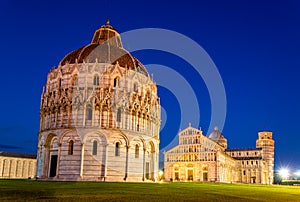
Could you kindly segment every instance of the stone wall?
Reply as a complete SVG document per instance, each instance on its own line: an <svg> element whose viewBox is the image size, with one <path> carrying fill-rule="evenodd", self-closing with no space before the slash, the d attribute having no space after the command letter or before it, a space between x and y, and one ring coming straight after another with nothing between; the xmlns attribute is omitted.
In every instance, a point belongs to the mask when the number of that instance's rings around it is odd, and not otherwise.
<svg viewBox="0 0 300 202"><path fill-rule="evenodd" d="M33 178L35 177L36 167L36 159L26 158L10 157L4 156L0 156L0 178Z"/></svg>

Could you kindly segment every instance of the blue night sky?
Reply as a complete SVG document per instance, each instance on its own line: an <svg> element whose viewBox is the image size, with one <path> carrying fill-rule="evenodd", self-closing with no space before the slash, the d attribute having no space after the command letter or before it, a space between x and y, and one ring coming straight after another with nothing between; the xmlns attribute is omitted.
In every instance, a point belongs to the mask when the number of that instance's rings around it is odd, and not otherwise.
<svg viewBox="0 0 300 202"><path fill-rule="evenodd" d="M300 121L300 94L299 90L300 62L300 2L296 0L272 1L247 0L243 1L174 1L174 2L158 0L146 1L77 1L27 1L5 0L0 2L1 50L1 74L0 85L2 89L0 103L1 108L0 125L0 150L30 153L36 153L37 137L39 126L39 108L40 96L48 71L59 63L66 54L90 42L94 31L105 22L107 18L111 18L111 23L120 33L138 28L161 28L176 31L192 39L204 48L215 64L222 78L226 90L227 106L226 122L222 131L227 139L230 148L246 148L255 147L257 132L266 129L272 131L275 142L275 164L277 168L288 165L294 169L300 169L299 125ZM144 64L157 64L173 68L189 82L195 92L199 105L201 121L199 125L192 120L184 120L184 126L180 126L180 108L174 92L162 85L158 88L162 106L168 118L164 118L165 123L161 133L161 148L165 147L175 136L180 128L187 126L189 121L196 127L201 127L205 134L209 134L208 128L211 116L211 105L208 91L204 82L187 62L173 54L154 50L145 50L132 53Z"/></svg>

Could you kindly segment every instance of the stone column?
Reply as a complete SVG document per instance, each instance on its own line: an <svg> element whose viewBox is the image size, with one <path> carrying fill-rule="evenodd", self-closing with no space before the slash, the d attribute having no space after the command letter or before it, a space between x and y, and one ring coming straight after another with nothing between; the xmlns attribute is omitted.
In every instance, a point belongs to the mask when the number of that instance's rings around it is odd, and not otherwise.
<svg viewBox="0 0 300 202"><path fill-rule="evenodd" d="M104 176L104 182L106 180L107 176L107 166L108 158L107 160L108 156L107 158L108 150L107 152L108 148L108 145L110 144L106 144L105 147L105 163L104 167L105 165L104 173L105 171Z"/></svg>
<svg viewBox="0 0 300 202"><path fill-rule="evenodd" d="M51 119L52 119L51 111L47 113L49 114L47 115L48 119L46 120L48 120L47 125L47 129L51 128L51 121L52 123Z"/></svg>
<svg viewBox="0 0 300 202"><path fill-rule="evenodd" d="M99 106L99 128L103 127L101 126L102 122L102 106L103 105Z"/></svg>
<svg viewBox="0 0 300 202"><path fill-rule="evenodd" d="M57 165L56 178L59 178L60 166L60 162L61 152L61 148L62 144L60 143L58 143L58 149L57 154L58 152L57 159Z"/></svg>
<svg viewBox="0 0 300 202"><path fill-rule="evenodd" d="M3 159L0 159L0 178L4 177L3 176L4 164Z"/></svg>
<svg viewBox="0 0 300 202"><path fill-rule="evenodd" d="M72 117L74 120L74 125L75 127L78 126L78 113L79 109L77 107L76 111L74 108L73 111L74 113L74 109L75 111L75 118L73 113L72 113Z"/></svg>
<svg viewBox="0 0 300 202"><path fill-rule="evenodd" d="M18 168L18 160L16 160L15 167L15 173L14 177L19 177L17 176L18 172L17 174Z"/></svg>
<svg viewBox="0 0 300 202"><path fill-rule="evenodd" d="M82 125L85 126L86 120L86 104L84 104L83 111Z"/></svg>
<svg viewBox="0 0 300 202"><path fill-rule="evenodd" d="M159 150L158 150L154 152L155 158L154 156L155 161L154 168L154 180L157 181L158 181L159 175ZM194 176L195 174L195 169L194 171ZM157 149L159 148L157 145Z"/></svg>
<svg viewBox="0 0 300 202"><path fill-rule="evenodd" d="M125 171L125 175L124 180L125 182L128 176L128 165L129 159L128 161L129 155L129 150L130 146L128 144L126 147L126 158Z"/></svg>
<svg viewBox="0 0 300 202"><path fill-rule="evenodd" d="M43 128L44 122L43 115L41 112L40 117L40 125L39 130L40 132Z"/></svg>
<svg viewBox="0 0 300 202"><path fill-rule="evenodd" d="M8 160L8 178L12 177L11 176L11 166L12 162L11 161L13 160Z"/></svg>
<svg viewBox="0 0 300 202"><path fill-rule="evenodd" d="M56 128L58 124L57 121L58 123L58 109L55 109L54 113L55 111L55 115L53 116L55 116L54 125Z"/></svg>
<svg viewBox="0 0 300 202"><path fill-rule="evenodd" d="M31 161L27 160L27 177L31 176L30 175L30 162Z"/></svg>
<svg viewBox="0 0 300 202"><path fill-rule="evenodd" d="M21 164L22 172L21 170L22 174L21 172L21 177L24 177L24 159Z"/></svg>
<svg viewBox="0 0 300 202"><path fill-rule="evenodd" d="M110 111L111 110L107 109L107 113L106 120L107 121L106 126L108 128L110 128ZM108 108L108 107L107 106L107 108Z"/></svg>
<svg viewBox="0 0 300 202"><path fill-rule="evenodd" d="M67 108L68 112L67 111L68 116L67 114L68 118L68 121L67 126L70 127L71 125L71 108L70 104ZM74 123L75 125L75 121L74 119Z"/></svg>
<svg viewBox="0 0 300 202"><path fill-rule="evenodd" d="M129 112L128 117L128 125L127 129L132 130L132 112Z"/></svg>
<svg viewBox="0 0 300 202"><path fill-rule="evenodd" d="M137 131L136 122L136 113L133 117L133 130L136 131Z"/></svg>
<svg viewBox="0 0 300 202"><path fill-rule="evenodd" d="M143 172L142 181L145 181L145 160L146 148L143 148Z"/></svg>
<svg viewBox="0 0 300 202"><path fill-rule="evenodd" d="M95 103L94 105L95 101L95 98L93 98L92 101L92 121L91 125L94 126L95 122L95 111L96 113L95 107Z"/></svg>
<svg viewBox="0 0 300 202"><path fill-rule="evenodd" d="M82 148L81 153L81 162L80 173L80 177L83 178L83 173L84 159L84 154L85 146L83 142L82 145L81 150Z"/></svg>

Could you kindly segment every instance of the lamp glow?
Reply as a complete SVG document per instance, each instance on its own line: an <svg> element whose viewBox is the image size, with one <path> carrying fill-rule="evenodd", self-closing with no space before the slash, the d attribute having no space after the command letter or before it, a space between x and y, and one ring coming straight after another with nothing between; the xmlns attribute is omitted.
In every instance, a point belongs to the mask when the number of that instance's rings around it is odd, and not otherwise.
<svg viewBox="0 0 300 202"><path fill-rule="evenodd" d="M289 170L285 168L283 168L279 170L279 174L283 179L287 179L289 176Z"/></svg>
<svg viewBox="0 0 300 202"><path fill-rule="evenodd" d="M162 182L162 179L164 172L161 170L160 169L158 173L159 177L159 181Z"/></svg>
<svg viewBox="0 0 300 202"><path fill-rule="evenodd" d="M161 170L159 171L159 175L161 178L164 172Z"/></svg>

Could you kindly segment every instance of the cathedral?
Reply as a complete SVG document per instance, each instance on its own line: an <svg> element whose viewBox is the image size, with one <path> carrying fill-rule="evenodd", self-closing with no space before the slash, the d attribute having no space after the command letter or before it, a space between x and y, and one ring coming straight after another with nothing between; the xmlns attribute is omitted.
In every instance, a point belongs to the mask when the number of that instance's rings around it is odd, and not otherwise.
<svg viewBox="0 0 300 202"><path fill-rule="evenodd" d="M274 162L274 141L272 137L272 132L264 131L258 133L258 137L255 148L239 149L231 149L227 148L227 140L216 126L214 130L209 136L205 136L202 131L194 128L190 124L187 128L179 132L179 144L173 148L164 153L164 175L166 180L173 181L204 181L230 183L245 183L268 184L273 184Z"/></svg>
<svg viewBox="0 0 300 202"><path fill-rule="evenodd" d="M120 35L108 22L96 30L90 43L66 55L57 66L49 71L46 83L41 94L40 111L40 127L38 135L37 178L41 180L68 181L156 181L158 177L160 116L160 102L157 92L156 84L149 75L144 65L127 51L123 47Z"/></svg>

